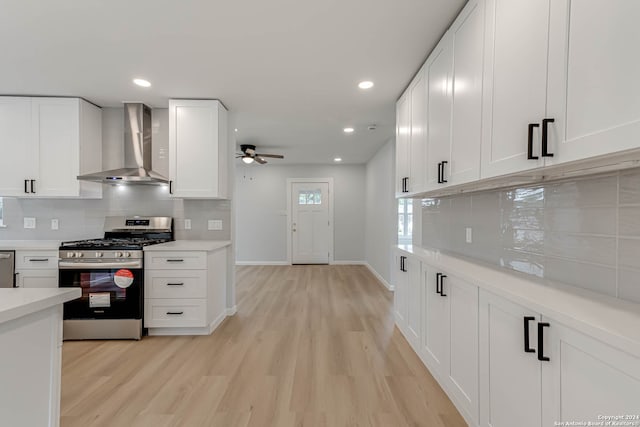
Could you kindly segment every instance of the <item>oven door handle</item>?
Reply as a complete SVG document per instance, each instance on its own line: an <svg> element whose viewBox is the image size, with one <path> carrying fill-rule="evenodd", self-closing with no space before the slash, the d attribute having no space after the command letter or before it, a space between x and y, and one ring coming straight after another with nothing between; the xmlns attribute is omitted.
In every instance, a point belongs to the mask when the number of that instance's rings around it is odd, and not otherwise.
<svg viewBox="0 0 640 427"><path fill-rule="evenodd" d="M136 268L142 268L142 261L125 262L103 263L79 262L69 262L59 261L59 269L96 269L119 268L123 268L127 267Z"/></svg>

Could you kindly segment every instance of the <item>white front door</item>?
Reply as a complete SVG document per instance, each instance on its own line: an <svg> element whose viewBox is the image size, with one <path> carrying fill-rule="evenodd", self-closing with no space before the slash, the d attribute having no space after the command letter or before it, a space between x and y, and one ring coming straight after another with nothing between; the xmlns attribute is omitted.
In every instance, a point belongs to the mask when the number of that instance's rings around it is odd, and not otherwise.
<svg viewBox="0 0 640 427"><path fill-rule="evenodd" d="M292 199L291 203L292 209L291 234L292 244L292 264L329 264L329 234L330 230L329 215L329 182L292 182Z"/></svg>

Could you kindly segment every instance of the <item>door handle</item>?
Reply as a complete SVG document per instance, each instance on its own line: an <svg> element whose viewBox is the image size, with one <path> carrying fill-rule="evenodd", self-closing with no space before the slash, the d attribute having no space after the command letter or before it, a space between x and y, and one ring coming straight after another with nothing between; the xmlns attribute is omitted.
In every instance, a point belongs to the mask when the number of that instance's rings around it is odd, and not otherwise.
<svg viewBox="0 0 640 427"><path fill-rule="evenodd" d="M448 164L448 161L442 161L441 164L441 182L439 183L445 183L449 182L445 179L445 165Z"/></svg>
<svg viewBox="0 0 640 427"><path fill-rule="evenodd" d="M534 128L539 127L539 124L535 123L530 123L528 126L528 154L527 159L532 160L536 160L540 157L533 155L533 132Z"/></svg>
<svg viewBox="0 0 640 427"><path fill-rule="evenodd" d="M550 358L544 356L544 328L546 327L550 327L550 324L545 322L542 322L538 323L538 360L541 361L550 361Z"/></svg>
<svg viewBox="0 0 640 427"><path fill-rule="evenodd" d="M440 294L442 297L446 297L448 295L444 293L444 278L448 277L446 276L448 275L442 274L440 276Z"/></svg>
<svg viewBox="0 0 640 427"><path fill-rule="evenodd" d="M553 123L555 120L552 118L548 119L543 119L542 122L542 136L541 151L541 155L544 157L553 157L554 155L553 153L549 153L548 150L548 123Z"/></svg>
<svg viewBox="0 0 640 427"><path fill-rule="evenodd" d="M531 316L525 316L524 319L524 351L527 353L535 353L535 349L531 348L530 345L529 323L529 322L535 320L535 317Z"/></svg>

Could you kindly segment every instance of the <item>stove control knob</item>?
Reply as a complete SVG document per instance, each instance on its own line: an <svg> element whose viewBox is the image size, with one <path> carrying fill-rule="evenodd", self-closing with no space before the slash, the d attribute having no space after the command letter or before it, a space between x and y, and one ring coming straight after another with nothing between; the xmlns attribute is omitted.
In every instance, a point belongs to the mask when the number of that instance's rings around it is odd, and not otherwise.
<svg viewBox="0 0 640 427"><path fill-rule="evenodd" d="M83 256L85 255L81 252L76 252L75 256L79 258L85 257Z"/></svg>
<svg viewBox="0 0 640 427"><path fill-rule="evenodd" d="M67 252L66 257L69 258L73 258L75 257L75 253L71 252Z"/></svg>
<svg viewBox="0 0 640 427"><path fill-rule="evenodd" d="M103 253L101 252L96 252L95 257L97 258L101 258L103 257Z"/></svg>
<svg viewBox="0 0 640 427"><path fill-rule="evenodd" d="M129 252L125 252L123 255L128 258L131 257L131 253Z"/></svg>
<svg viewBox="0 0 640 427"><path fill-rule="evenodd" d="M121 252L115 252L115 257L117 258L121 258L123 255L123 253Z"/></svg>

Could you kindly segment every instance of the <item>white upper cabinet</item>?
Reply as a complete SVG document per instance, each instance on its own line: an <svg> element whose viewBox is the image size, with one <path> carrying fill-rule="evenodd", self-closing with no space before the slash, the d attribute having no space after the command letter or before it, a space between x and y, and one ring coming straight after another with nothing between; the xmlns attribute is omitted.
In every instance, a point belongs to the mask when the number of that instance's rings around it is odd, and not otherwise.
<svg viewBox="0 0 640 427"><path fill-rule="evenodd" d="M407 91L396 103L396 145L395 149L396 159L396 196L401 197L409 192L408 188L410 176L410 126L411 120L410 113L411 113L409 96Z"/></svg>
<svg viewBox="0 0 640 427"><path fill-rule="evenodd" d="M427 106L425 74L423 70L420 69L409 89L411 107L410 105L411 114L409 162L410 168L410 177L408 189L412 193L424 191L424 175L429 169L426 161L425 154L427 143Z"/></svg>
<svg viewBox="0 0 640 427"><path fill-rule="evenodd" d="M228 198L228 153L227 112L224 106L217 100L187 100L171 99L169 103L169 140L171 193L174 197L187 198Z"/></svg>
<svg viewBox="0 0 640 427"><path fill-rule="evenodd" d="M487 178L544 166L544 158L540 149L540 123L545 114L547 81L546 76L548 48L549 13L549 0L486 0L486 26L484 76L482 155L482 177Z"/></svg>
<svg viewBox="0 0 640 427"><path fill-rule="evenodd" d="M27 197L77 197L100 198L102 194L102 186L98 183L78 181L77 176L86 173L96 172L102 170L102 124L101 109L83 100L76 98L50 98L0 97L0 146L5 154L0 160L0 196Z"/></svg>
<svg viewBox="0 0 640 427"><path fill-rule="evenodd" d="M428 58L425 67L427 77L428 119L428 130L427 157L428 161L426 187L427 191L445 183L443 177L443 168L448 171L450 160L451 138L451 115L453 76L453 47L451 38L447 32Z"/></svg>
<svg viewBox="0 0 640 427"><path fill-rule="evenodd" d="M483 55L484 49L485 8L484 1L472 1L467 4L453 24L450 31L453 47L453 78L451 144L450 164L444 168L444 177L450 185L456 185L480 179L480 156L482 120Z"/></svg>
<svg viewBox="0 0 640 427"><path fill-rule="evenodd" d="M640 44L640 3L636 0L578 0L553 0L551 12L550 33L548 109L547 116L555 121L548 124L549 148L555 155L549 163L561 163L640 147L640 56L637 51Z"/></svg>

